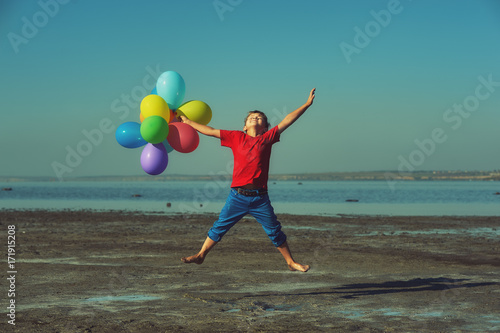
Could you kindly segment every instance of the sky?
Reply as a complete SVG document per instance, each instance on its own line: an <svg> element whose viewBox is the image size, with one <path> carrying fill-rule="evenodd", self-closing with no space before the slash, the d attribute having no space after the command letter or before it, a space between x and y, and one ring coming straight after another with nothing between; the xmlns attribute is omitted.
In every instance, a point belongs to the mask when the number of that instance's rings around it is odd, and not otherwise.
<svg viewBox="0 0 500 333"><path fill-rule="evenodd" d="M120 124L129 121L139 122L140 102L152 90L159 75L170 70L178 72L186 82L185 100L201 100L211 106L213 116L209 126L221 129L241 130L246 112L257 109L266 112L274 127L288 114L305 103L311 88L317 88L315 102L298 121L285 131L273 149L270 174L392 170L396 172L420 170L498 170L500 164L500 0L350 0L320 1L276 0L138 1L2 0L0 4L0 95L1 119L0 124L0 176L49 176L62 180L85 176L146 175L139 164L142 148L128 149L116 143L115 130ZM230 173L232 152L217 139L200 135L200 144L195 151L187 154L170 152L168 166L163 174L216 175Z"/></svg>

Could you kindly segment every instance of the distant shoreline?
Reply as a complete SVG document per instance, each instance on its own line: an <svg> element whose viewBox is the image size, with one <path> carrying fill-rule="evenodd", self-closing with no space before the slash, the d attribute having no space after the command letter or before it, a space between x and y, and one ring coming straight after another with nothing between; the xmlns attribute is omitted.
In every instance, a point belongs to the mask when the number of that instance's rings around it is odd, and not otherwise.
<svg viewBox="0 0 500 333"><path fill-rule="evenodd" d="M410 172L388 171L341 172L315 173L293 174L273 174L269 175L269 181L349 181L356 180L361 181L365 180L378 181L442 181L446 180L463 181L500 181L500 170L493 171L426 171ZM97 176L75 177L66 177L63 181L201 181L208 180L229 181L231 175L226 173L221 175L217 174L199 175L167 175L151 176L147 175L125 176ZM60 181L55 177L16 177L0 176L0 182L29 182L38 181L42 182L53 181Z"/></svg>

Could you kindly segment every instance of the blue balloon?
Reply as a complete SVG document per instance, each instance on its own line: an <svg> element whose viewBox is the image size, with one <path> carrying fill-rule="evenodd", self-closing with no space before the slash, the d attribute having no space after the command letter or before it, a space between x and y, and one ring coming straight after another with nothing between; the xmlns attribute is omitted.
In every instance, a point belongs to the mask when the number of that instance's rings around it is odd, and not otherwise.
<svg viewBox="0 0 500 333"><path fill-rule="evenodd" d="M174 150L173 146L172 148L170 144L169 144L167 139L166 139L162 142L167 152L168 153L172 152Z"/></svg>
<svg viewBox="0 0 500 333"><path fill-rule="evenodd" d="M166 71L159 76L156 86L157 94L161 97L167 102L169 109L174 110L178 108L182 103L185 93L185 84L184 80L180 74L174 71Z"/></svg>
<svg viewBox="0 0 500 333"><path fill-rule="evenodd" d="M143 146L148 143L142 137L140 131L140 124L135 122L125 122L118 127L115 133L116 141L122 146L126 148L137 148Z"/></svg>
<svg viewBox="0 0 500 333"><path fill-rule="evenodd" d="M157 92L156 85L151 92L151 94L158 95Z"/></svg>

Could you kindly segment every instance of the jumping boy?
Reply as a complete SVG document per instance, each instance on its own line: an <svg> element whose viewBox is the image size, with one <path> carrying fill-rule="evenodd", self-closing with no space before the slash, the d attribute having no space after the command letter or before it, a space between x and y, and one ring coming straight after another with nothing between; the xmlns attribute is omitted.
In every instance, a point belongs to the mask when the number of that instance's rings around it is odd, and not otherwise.
<svg viewBox="0 0 500 333"><path fill-rule="evenodd" d="M300 264L294 261L286 240L286 236L281 230L281 225L275 214L267 193L267 186L270 157L272 145L280 140L281 133L297 120L312 104L315 97L315 87L310 93L306 103L286 116L278 125L269 130L269 125L266 115L259 111L250 111L246 117L243 131L231 131L221 130L197 123L181 116L181 121L191 126L200 133L221 139L221 145L232 148L234 159L233 175L230 193L217 221L215 221L200 251L194 255L180 259L185 263L191 263L202 264L207 254L221 239L228 230L247 214L252 215L262 226L268 236L283 256L287 263L290 270L307 272L311 266Z"/></svg>

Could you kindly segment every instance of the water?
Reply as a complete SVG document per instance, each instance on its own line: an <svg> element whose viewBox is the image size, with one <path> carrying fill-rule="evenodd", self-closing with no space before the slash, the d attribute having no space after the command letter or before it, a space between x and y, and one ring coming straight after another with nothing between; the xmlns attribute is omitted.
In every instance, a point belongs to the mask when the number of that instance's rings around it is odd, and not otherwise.
<svg viewBox="0 0 500 333"><path fill-rule="evenodd" d="M500 182L462 181L403 181L396 184L395 189L391 189L385 181L301 181L269 182L269 194L276 213L327 215L416 215L455 215L500 216L500 195L495 195L500 189ZM130 210L148 212L179 213L218 213L222 207L229 191L230 182L219 180L208 181L116 182L79 181L69 182L22 182L0 183L0 188L11 187L13 191L0 191L0 209L58 209Z"/></svg>

